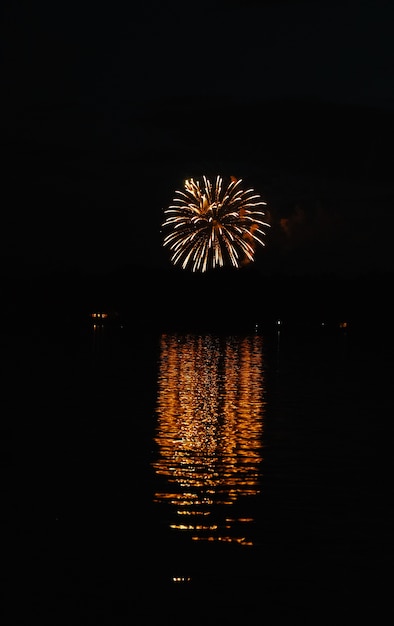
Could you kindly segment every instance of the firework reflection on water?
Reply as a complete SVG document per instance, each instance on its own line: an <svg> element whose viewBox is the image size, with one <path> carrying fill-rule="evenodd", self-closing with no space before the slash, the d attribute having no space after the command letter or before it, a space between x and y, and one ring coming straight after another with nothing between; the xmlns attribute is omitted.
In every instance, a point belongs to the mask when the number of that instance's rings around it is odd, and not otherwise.
<svg viewBox="0 0 394 626"><path fill-rule="evenodd" d="M263 338L259 335L221 337L211 334L180 334L161 335L161 352L158 382L156 443L157 457L152 464L157 475L157 488L154 501L167 509L166 518L172 529L188 534L193 541L233 542L245 546L252 545L253 529L255 525L256 499L260 492L265 404L265 390Z"/></svg>

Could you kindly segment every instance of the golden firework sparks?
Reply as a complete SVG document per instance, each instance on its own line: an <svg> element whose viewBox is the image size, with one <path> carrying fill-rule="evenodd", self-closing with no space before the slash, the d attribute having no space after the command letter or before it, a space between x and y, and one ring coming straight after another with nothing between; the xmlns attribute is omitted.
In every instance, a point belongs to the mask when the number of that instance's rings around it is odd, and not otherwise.
<svg viewBox="0 0 394 626"><path fill-rule="evenodd" d="M164 238L163 245L171 250L171 263L181 265L183 269L190 267L195 272L223 266L228 263L237 268L247 262L254 261L256 244L264 246L265 227L270 227L264 220L265 212L262 207L267 205L254 190L242 188L242 180L231 176L229 184L225 188L221 175L213 182L203 175L202 180L190 178L185 181L184 190L177 190L172 204L165 211L165 220L162 227L172 229Z"/></svg>

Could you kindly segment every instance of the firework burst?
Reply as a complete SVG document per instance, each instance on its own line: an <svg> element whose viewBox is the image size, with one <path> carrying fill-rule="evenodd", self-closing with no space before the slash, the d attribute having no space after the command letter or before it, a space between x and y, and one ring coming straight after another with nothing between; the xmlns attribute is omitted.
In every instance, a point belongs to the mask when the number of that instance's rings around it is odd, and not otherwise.
<svg viewBox="0 0 394 626"><path fill-rule="evenodd" d="M193 272L204 272L210 268L220 267L229 264L237 268L254 260L256 245L264 245L264 228L270 225L264 221L265 213L262 207L266 205L252 189L242 189L242 180L231 177L228 185L224 187L222 177L217 176L213 183L204 175L201 180L189 179L185 181L184 190L176 190L172 205L165 210L165 219L162 226L171 230L164 237L163 245L171 250L171 260L173 264L181 265L183 269L191 268Z"/></svg>

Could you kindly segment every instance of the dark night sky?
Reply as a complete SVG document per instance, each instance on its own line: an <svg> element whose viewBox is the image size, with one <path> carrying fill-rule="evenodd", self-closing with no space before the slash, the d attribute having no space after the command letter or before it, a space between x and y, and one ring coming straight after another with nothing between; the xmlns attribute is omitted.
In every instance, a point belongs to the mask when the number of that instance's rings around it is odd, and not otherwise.
<svg viewBox="0 0 394 626"><path fill-rule="evenodd" d="M256 262L264 271L352 273L393 270L392 237L394 192L392 150L394 135L394 47L392 34L394 13L391 3L381 0L328 2L288 1L201 2L197 4L146 2L143 9L131 3L39 2L4 2L2 10L1 126L3 157L1 256L4 276L22 272L48 272L73 268L100 273L124 265L169 266L168 257L162 249L160 227L164 210L186 177L218 174L241 177L267 201L270 224L266 247L259 252Z"/></svg>

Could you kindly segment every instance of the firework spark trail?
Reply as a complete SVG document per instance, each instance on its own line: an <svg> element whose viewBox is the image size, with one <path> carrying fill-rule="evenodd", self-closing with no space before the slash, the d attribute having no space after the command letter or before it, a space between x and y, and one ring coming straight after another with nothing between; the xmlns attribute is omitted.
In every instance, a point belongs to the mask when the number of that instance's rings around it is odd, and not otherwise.
<svg viewBox="0 0 394 626"><path fill-rule="evenodd" d="M227 187L223 190L223 178L217 175L214 185L205 175L202 180L186 179L183 191L177 190L173 203L165 211L165 221L161 226L172 229L164 238L163 245L171 250L173 264L180 264L184 270L190 265L192 270L204 272L209 268L221 267L228 262L234 267L239 267L246 262L254 262L255 248L256 244L264 246L265 227L269 227L268 223L264 221L265 213L261 207L267 204L251 189L244 190L241 185L242 179L231 178Z"/></svg>

